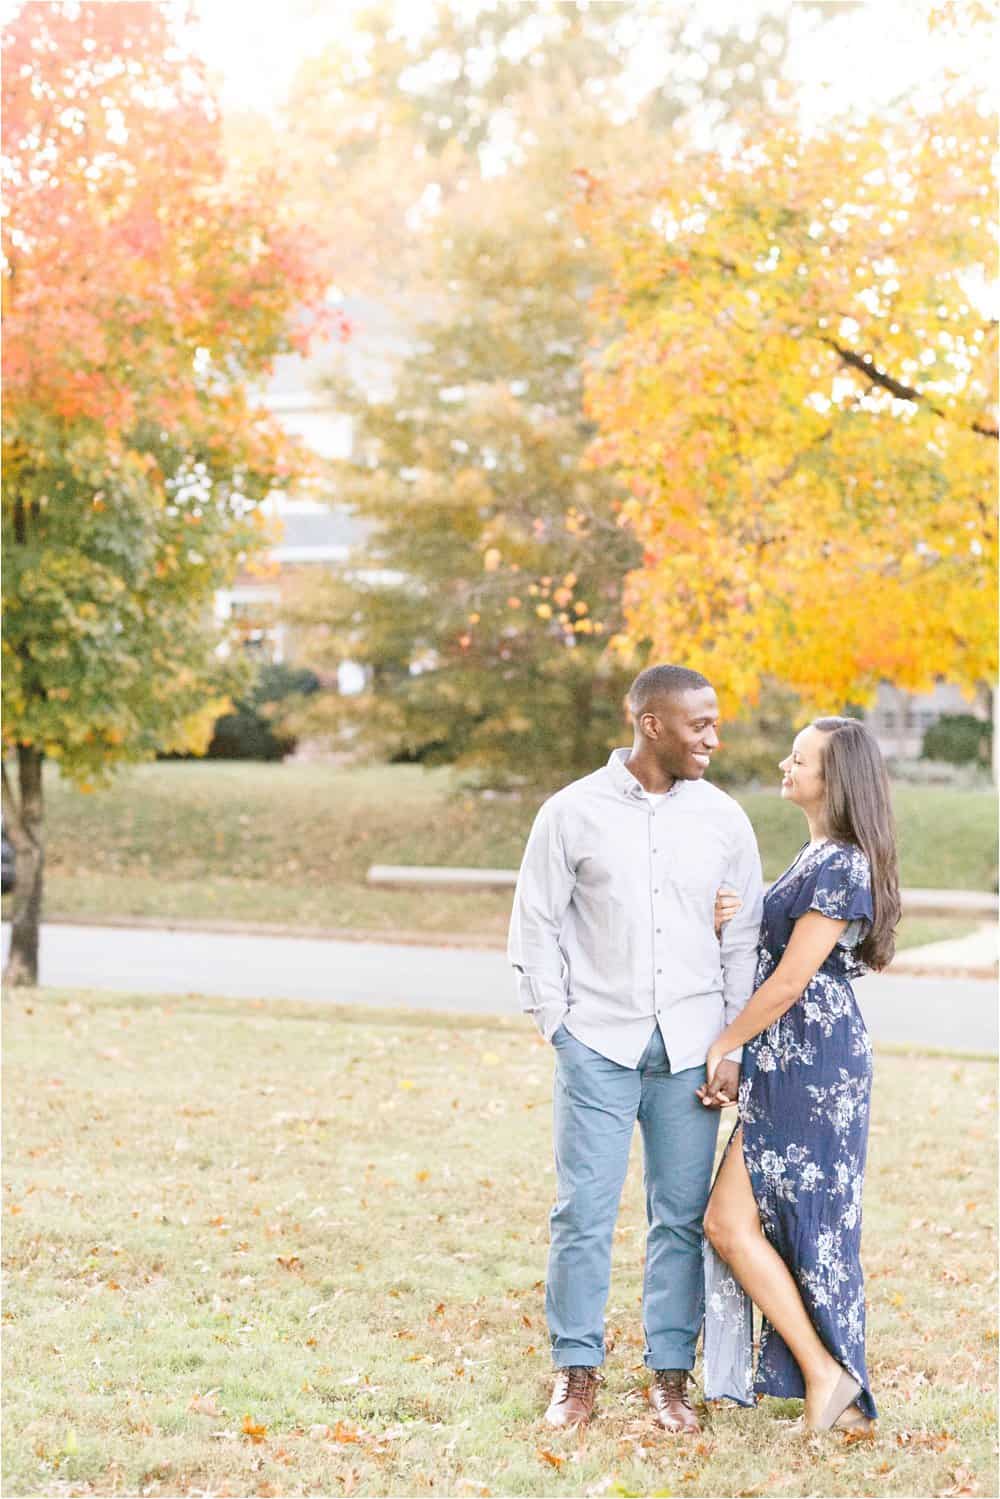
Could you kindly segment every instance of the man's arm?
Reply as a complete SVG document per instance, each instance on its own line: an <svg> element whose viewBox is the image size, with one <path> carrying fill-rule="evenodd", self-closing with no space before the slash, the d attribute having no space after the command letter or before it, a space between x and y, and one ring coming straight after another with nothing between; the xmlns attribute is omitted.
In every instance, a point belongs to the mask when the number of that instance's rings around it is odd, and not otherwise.
<svg viewBox="0 0 1000 1499"><path fill-rule="evenodd" d="M521 1009L532 1016L542 1036L549 1041L568 1010L563 958L559 942L560 924L571 898L576 876L568 862L555 813L548 802L538 812L524 854L516 886L508 938L508 957L518 974L518 990Z"/></svg>
<svg viewBox="0 0 1000 1499"><path fill-rule="evenodd" d="M763 876L757 842L748 819L741 819L738 842L728 869L725 883L735 890L742 903L738 912L723 928L721 939L725 1024L730 1024L747 1004L754 990L758 939L763 907ZM727 1054L727 1059L739 1063L743 1052L740 1047Z"/></svg>

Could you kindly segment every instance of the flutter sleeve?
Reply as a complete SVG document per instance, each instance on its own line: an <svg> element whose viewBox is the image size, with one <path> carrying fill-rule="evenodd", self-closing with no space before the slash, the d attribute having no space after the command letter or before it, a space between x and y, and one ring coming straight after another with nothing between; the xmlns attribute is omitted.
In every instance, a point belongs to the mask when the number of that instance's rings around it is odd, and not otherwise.
<svg viewBox="0 0 1000 1499"><path fill-rule="evenodd" d="M873 919L870 872L867 858L861 849L848 846L838 846L807 875L800 886L788 914L793 921L812 909L830 918L847 921L849 925L839 940L841 946L853 947L863 940Z"/></svg>

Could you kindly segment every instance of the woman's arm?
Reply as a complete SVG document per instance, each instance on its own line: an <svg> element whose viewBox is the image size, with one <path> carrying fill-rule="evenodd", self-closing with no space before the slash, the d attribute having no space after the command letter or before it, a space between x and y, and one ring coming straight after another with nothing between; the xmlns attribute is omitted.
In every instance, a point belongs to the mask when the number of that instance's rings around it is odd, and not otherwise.
<svg viewBox="0 0 1000 1499"><path fill-rule="evenodd" d="M728 1052L748 1041L766 1029L796 1002L831 952L848 925L847 921L830 918L810 909L796 921L789 942L776 969L755 992L743 1010L730 1022L713 1043L708 1054L706 1088L710 1088L715 1069Z"/></svg>

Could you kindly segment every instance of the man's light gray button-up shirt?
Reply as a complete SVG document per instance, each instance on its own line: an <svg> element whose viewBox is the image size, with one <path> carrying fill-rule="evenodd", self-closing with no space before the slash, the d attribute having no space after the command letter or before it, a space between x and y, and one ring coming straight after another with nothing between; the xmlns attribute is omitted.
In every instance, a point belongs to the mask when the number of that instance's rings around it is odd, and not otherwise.
<svg viewBox="0 0 1000 1499"><path fill-rule="evenodd" d="M706 781L678 781L659 805L651 807L638 781L626 767L629 749L615 749L606 766L558 791L540 808L528 840L516 888L507 953L518 974L520 1002L548 1041L562 1022L579 1041L621 1065L635 1068L658 1022L673 1072L703 1064L710 1044L746 1004L753 991L763 889L760 858L750 821L734 799ZM744 902L718 940L714 928L714 898L721 884L733 888Z"/></svg>

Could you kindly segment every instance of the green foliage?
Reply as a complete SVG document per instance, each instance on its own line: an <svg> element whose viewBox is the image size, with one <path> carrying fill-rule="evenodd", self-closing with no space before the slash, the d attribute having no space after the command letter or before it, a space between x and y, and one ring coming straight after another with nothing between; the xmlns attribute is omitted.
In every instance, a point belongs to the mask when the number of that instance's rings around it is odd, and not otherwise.
<svg viewBox="0 0 1000 1499"><path fill-rule="evenodd" d="M993 733L992 723L980 719L971 714L943 714L937 722L929 727L923 737L921 758L948 762L956 765L973 763L988 764L990 759Z"/></svg>
<svg viewBox="0 0 1000 1499"><path fill-rule="evenodd" d="M556 206L554 182L567 182L573 156L560 149L534 161L533 172L481 186L450 218L438 241L438 277L451 291L446 312L424 327L388 398L374 404L362 391L343 389L338 401L356 420L362 461L338 480L338 495L348 499L371 526L351 581L319 582L294 622L306 628L305 654L346 654L369 669L371 688L357 698L328 702L302 728L349 728L358 751L478 767L492 776L546 777L559 764L566 779L601 762L625 734L622 699L631 672L606 659L605 642L618 627L620 578L639 560L635 544L616 523L613 480L583 468L580 458L590 429L582 411L582 368L587 349L581 308L593 279L593 265L575 230L569 204Z"/></svg>
<svg viewBox="0 0 1000 1499"><path fill-rule="evenodd" d="M301 668L297 669L280 664L268 664L260 672L250 693L235 704L234 710L217 718L206 754L208 758L238 760L280 760L293 751L297 742L295 736L282 733L275 726L275 708L286 706L289 699L300 699L318 691L319 679L311 670Z"/></svg>

